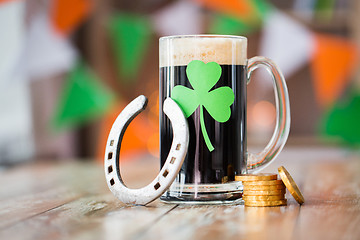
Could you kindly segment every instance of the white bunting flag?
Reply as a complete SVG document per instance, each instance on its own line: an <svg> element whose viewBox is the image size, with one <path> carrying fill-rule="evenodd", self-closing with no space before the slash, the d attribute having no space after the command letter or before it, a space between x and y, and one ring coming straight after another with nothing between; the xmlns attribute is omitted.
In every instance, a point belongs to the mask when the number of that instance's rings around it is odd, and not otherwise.
<svg viewBox="0 0 360 240"><path fill-rule="evenodd" d="M18 73L22 69L19 69L19 63L21 59L24 48L26 30L25 21L25 1L21 0L12 0L0 2L0 164L13 164L17 162L24 161L32 158L34 153L34 142L32 128L31 101L29 84L24 80L22 75Z"/></svg>
<svg viewBox="0 0 360 240"><path fill-rule="evenodd" d="M7 1L0 3L0 88L6 87L9 83L13 82L15 77L14 74L22 53L24 45L25 27L25 1L21 0L15 0L11 1Z"/></svg>
<svg viewBox="0 0 360 240"><path fill-rule="evenodd" d="M279 11L274 11L269 13L267 18L265 19L260 46L260 55L270 58L279 66L285 77L289 77L299 69L307 62L309 61L314 51L315 45L315 40L311 31L294 19Z"/></svg>
<svg viewBox="0 0 360 240"><path fill-rule="evenodd" d="M77 54L75 50L71 45L68 39L65 37L56 33L53 28L46 13L40 13L32 17L27 36L23 61L26 68L25 71L26 76L32 79L44 78L68 71L72 68L75 63Z"/></svg>
<svg viewBox="0 0 360 240"><path fill-rule="evenodd" d="M203 19L200 8L192 2L187 0L180 0L167 7L156 12L152 17L153 24L155 29L160 35L165 36L171 35L190 34L200 34L203 30Z"/></svg>

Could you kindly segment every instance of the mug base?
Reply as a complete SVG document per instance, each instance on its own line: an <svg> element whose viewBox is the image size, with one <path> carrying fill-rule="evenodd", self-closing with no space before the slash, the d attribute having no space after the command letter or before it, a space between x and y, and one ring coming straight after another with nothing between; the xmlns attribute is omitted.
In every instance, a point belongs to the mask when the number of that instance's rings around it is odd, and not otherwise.
<svg viewBox="0 0 360 240"><path fill-rule="evenodd" d="M222 204L242 204L242 186L237 181L232 183L222 184L211 184L201 185L187 184L177 185L173 184L168 191L165 192L160 198L160 200L166 203L181 204L209 204L213 205Z"/></svg>

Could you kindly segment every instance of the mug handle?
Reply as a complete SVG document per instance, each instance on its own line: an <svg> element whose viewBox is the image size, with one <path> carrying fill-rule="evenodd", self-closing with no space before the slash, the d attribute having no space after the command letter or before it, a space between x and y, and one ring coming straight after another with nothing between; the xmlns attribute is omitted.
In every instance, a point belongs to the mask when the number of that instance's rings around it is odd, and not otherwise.
<svg viewBox="0 0 360 240"><path fill-rule="evenodd" d="M276 124L275 129L271 138L269 142L264 149L260 152L255 154L251 153L248 153L247 158L247 169L249 173L254 173L259 171L266 167L270 162L276 158L283 148L287 140L289 134L290 126L290 106L288 92L285 80L283 75L275 63L271 60L267 58L259 56L257 56L248 60L247 84L249 84L252 72L259 67L264 67L269 72L272 77L275 96L276 108L277 115L276 116Z"/></svg>

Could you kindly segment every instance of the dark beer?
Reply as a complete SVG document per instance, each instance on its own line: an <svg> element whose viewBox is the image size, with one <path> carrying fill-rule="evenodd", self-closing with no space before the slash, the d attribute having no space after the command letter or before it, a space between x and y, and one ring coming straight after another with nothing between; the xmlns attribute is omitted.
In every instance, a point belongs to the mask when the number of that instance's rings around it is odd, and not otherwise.
<svg viewBox="0 0 360 240"><path fill-rule="evenodd" d="M220 79L210 91L217 88L227 86L233 90L235 97L234 103L230 106L231 110L231 115L229 120L223 123L218 122L212 118L204 107L204 120L210 140L214 147L214 151L210 152L206 145L201 131L200 120L200 110L199 106L188 119L190 137L189 142L188 152L178 177L178 181L187 184L216 184L234 180L234 176L243 172L246 167L246 85L246 66L242 65L224 65L220 64L222 71ZM193 89L186 75L186 66L160 67L160 110L165 99L171 96L171 88L177 85L181 85ZM172 141L172 128L169 120L161 110L160 113L160 150L161 166L163 166L169 152Z"/></svg>

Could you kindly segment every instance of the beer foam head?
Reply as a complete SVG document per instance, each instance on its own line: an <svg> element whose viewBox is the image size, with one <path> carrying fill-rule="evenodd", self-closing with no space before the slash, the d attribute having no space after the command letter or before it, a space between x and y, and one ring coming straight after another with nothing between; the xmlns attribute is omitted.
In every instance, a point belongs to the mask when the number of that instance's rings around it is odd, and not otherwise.
<svg viewBox="0 0 360 240"><path fill-rule="evenodd" d="M181 66L186 65L193 60L200 60L206 63L209 62L216 62L221 65L246 65L247 59L247 41L246 37L210 35L190 35L186 36L173 36L160 38L159 46L160 54L159 58L160 63L160 67L169 66Z"/></svg>

